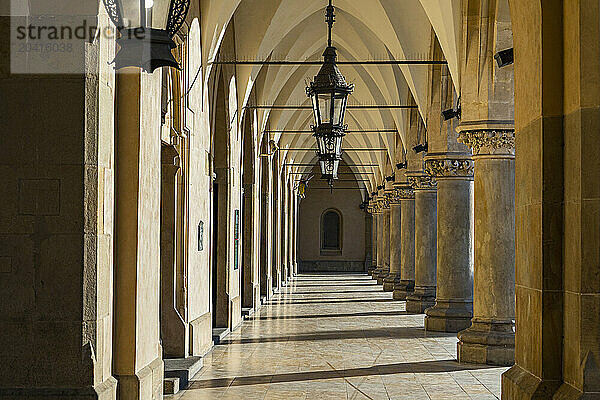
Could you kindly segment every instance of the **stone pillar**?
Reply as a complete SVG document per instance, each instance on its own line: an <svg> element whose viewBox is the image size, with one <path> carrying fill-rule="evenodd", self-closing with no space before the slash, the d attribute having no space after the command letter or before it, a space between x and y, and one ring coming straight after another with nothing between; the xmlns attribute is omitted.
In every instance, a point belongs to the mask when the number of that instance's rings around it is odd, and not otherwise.
<svg viewBox="0 0 600 400"><path fill-rule="evenodd" d="M393 292L396 281L399 285L401 278L401 245L402 213L401 198L398 191L394 190L389 196L390 212L390 241L389 239L390 265L389 274L383 278L383 290L387 292Z"/></svg>
<svg viewBox="0 0 600 400"><path fill-rule="evenodd" d="M381 242L381 267L380 271L377 275L377 280L378 284L383 285L383 280L388 276L390 265L389 266L390 258L390 206L386 195L383 195L381 202L382 212L381 217L382 221L381 228L381 234L380 238Z"/></svg>
<svg viewBox="0 0 600 400"><path fill-rule="evenodd" d="M426 158L425 169L428 174L436 178L438 184L437 207L437 282L435 306L426 310L425 330L447 332L457 332L468 327L472 317L473 291L472 206L473 161L465 155L454 155L450 153Z"/></svg>
<svg viewBox="0 0 600 400"><path fill-rule="evenodd" d="M396 300L406 300L407 297L414 292L415 282L415 199L414 192L411 187L406 184L402 184L397 187L398 196L401 200L402 223L401 224L401 279L394 282L393 298Z"/></svg>
<svg viewBox="0 0 600 400"><path fill-rule="evenodd" d="M472 149L475 168L474 200L475 224L475 254L474 299L472 326L458 334L458 361L463 362L508 366L514 365L515 274L515 196L514 130L485 130L463 131L458 139Z"/></svg>
<svg viewBox="0 0 600 400"><path fill-rule="evenodd" d="M260 259L260 273L261 297L270 298L273 289L272 282L272 206L271 200L272 180L272 170L270 166L270 158L265 157L261 159L262 176L261 213Z"/></svg>
<svg viewBox="0 0 600 400"><path fill-rule="evenodd" d="M114 277L115 297L114 317L113 372L118 381L117 397L124 400L161 399L163 394L163 374L162 347L160 343L160 243L156 239L160 237L160 220L157 211L160 206L160 195L157 184L160 173L160 113L154 111L160 109L160 74L143 74L139 68L128 68L117 73L116 97L117 113L115 135L115 165L116 169L115 194L115 273Z"/></svg>
<svg viewBox="0 0 600 400"><path fill-rule="evenodd" d="M292 279L294 275L294 257L293 253L294 241L294 235L295 195L293 187L289 187L288 191L289 199L288 225L288 280Z"/></svg>
<svg viewBox="0 0 600 400"><path fill-rule="evenodd" d="M376 244L377 242L376 266L377 266L373 273L373 278L377 280L380 273L382 273L384 266L384 260L383 262L384 252L383 248L384 246L384 239L383 235L384 227L383 204L383 200L378 195L375 208L377 217Z"/></svg>
<svg viewBox="0 0 600 400"><path fill-rule="evenodd" d="M423 313L426 309L435 305L437 260L437 193L435 180L429 176L422 173L418 175L409 176L409 181L414 191L415 199L415 283L414 292L407 296L406 311L413 313Z"/></svg>
<svg viewBox="0 0 600 400"><path fill-rule="evenodd" d="M163 354L168 357L176 357L185 358L189 353L188 325L178 311L176 301L177 286L176 281L176 217L177 213L176 174L180 167L179 154L173 145L162 145L161 150L161 203L160 207L161 225L161 241L160 253L161 257L160 288L161 292L160 311L160 317L161 339L163 347Z"/></svg>
<svg viewBox="0 0 600 400"><path fill-rule="evenodd" d="M298 225L299 203L299 199L298 194L294 191L294 203L293 226L293 233L294 231L293 238L293 275L296 276L298 275L298 257L297 253L298 247Z"/></svg>
<svg viewBox="0 0 600 400"><path fill-rule="evenodd" d="M368 270L369 275L373 277L377 268L378 246L378 220L379 222L377 203L375 199L371 199L369 205L369 211L372 217L371 242L372 260L371 265Z"/></svg>
<svg viewBox="0 0 600 400"><path fill-rule="evenodd" d="M288 225L289 203L289 196L287 188L287 178L284 171L281 175L282 179L281 186L280 217L279 221L281 232L280 230L281 266L281 277L280 275L281 285L285 285L287 281L288 267Z"/></svg>

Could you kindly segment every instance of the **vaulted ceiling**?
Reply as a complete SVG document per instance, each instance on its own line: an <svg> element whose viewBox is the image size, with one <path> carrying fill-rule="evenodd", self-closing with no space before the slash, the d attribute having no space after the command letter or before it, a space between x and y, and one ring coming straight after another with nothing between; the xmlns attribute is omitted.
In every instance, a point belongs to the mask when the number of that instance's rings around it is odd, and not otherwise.
<svg viewBox="0 0 600 400"><path fill-rule="evenodd" d="M338 50L338 60L392 60L431 59L432 32L436 34L456 87L460 82L459 54L462 31L461 0L333 0L336 13L333 41ZM327 29L324 19L326 0L211 0L201 2L203 53L204 66L217 57L226 29L233 29L235 56L238 60L319 60L326 45ZM345 159L350 164L378 164L373 170L376 174L362 176L371 180L366 190L372 190L395 163L396 146L407 142L408 110L393 109L377 110L354 110L348 112L346 120L351 130L376 129L396 129L398 134L349 133L344 141ZM428 102L428 67L423 65L400 66L396 65L344 65L339 68L347 79L357 86L350 100L350 104L407 104L414 99L424 123ZM257 66L237 65L236 69L238 102L241 107L254 103L264 105L309 105L305 92L306 83L317 73L319 66ZM262 130L305 130L310 128L312 117L310 110L289 110L259 110L259 125ZM308 134L276 134L274 138L281 148L314 148L314 139ZM290 151L281 153L286 159L299 163L315 162L315 153L308 151ZM351 151L357 149L373 148L387 151Z"/></svg>

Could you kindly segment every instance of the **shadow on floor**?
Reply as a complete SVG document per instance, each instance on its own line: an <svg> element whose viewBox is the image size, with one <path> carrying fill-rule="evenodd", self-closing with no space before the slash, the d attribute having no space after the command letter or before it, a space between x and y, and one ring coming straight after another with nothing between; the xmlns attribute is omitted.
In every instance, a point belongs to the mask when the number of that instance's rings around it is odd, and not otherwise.
<svg viewBox="0 0 600 400"><path fill-rule="evenodd" d="M353 313L331 314L324 314L302 315L291 315L269 316L258 316L249 319L254 320L279 320L300 319L323 318L334 318L357 317L387 316L412 315L417 315L419 314L409 313L405 311L370 311L368 312Z"/></svg>
<svg viewBox="0 0 600 400"><path fill-rule="evenodd" d="M296 291L286 294L286 296L294 295L319 294L378 294L382 292L382 288L370 290L347 290L343 291L339 290L331 291Z"/></svg>
<svg viewBox="0 0 600 400"><path fill-rule="evenodd" d="M341 340L342 339L368 339L387 338L391 339L404 338L410 339L419 338L446 337L452 337L457 335L453 333L435 332L426 332L424 328L412 327L395 327L391 328L366 329L356 330L338 330L299 334L284 336L263 337L251 338L237 338L225 339L222 343L223 345L242 344L269 343L277 342L300 341Z"/></svg>
<svg viewBox="0 0 600 400"><path fill-rule="evenodd" d="M400 302L400 300L393 300L390 292L390 298L376 298L354 299L350 298L346 299L338 299L338 300L330 298L322 299L324 298L313 298L298 300L286 300L288 299L280 300L272 300L265 304L271 305L275 305L280 304L284 305L303 304L324 304L347 303L353 303L360 302L364 303L383 302Z"/></svg>
<svg viewBox="0 0 600 400"><path fill-rule="evenodd" d="M295 287L293 288L302 287L326 287L330 286L343 287L369 287L378 286L377 281L373 280L365 280L363 281L341 281L337 283L330 283L316 282L307 284L304 282L300 283L294 282L286 287Z"/></svg>
<svg viewBox="0 0 600 400"><path fill-rule="evenodd" d="M370 367L333 370L288 373L269 375L247 376L231 378L223 378L209 379L193 381L189 389L219 388L223 387L292 382L329 379L333 379L381 375L388 375L406 373L436 373L453 372L467 370L484 369L497 368L492 366L461 364L453 360L445 361L431 361L377 365Z"/></svg>

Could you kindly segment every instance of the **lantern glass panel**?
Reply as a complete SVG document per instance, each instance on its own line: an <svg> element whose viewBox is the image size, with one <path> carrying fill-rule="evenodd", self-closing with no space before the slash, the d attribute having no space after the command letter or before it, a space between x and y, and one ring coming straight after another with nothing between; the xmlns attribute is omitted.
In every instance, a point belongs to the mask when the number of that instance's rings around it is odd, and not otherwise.
<svg viewBox="0 0 600 400"><path fill-rule="evenodd" d="M316 94L315 94L311 96L311 97L313 108L314 116L314 120L315 126L319 126L320 124L320 120L318 112L319 112L318 107L318 99Z"/></svg>
<svg viewBox="0 0 600 400"><path fill-rule="evenodd" d="M323 154L327 152L325 144L325 140L324 137L320 136L318 137L317 138L318 150L319 154Z"/></svg>
<svg viewBox="0 0 600 400"><path fill-rule="evenodd" d="M170 8L171 0L121 0L120 3L124 25L127 27L138 27L151 28L165 30L167 26L168 19Z"/></svg>
<svg viewBox="0 0 600 400"><path fill-rule="evenodd" d="M336 136L334 140L335 140L335 150L334 150L336 155L341 155L342 148L342 144L343 138L340 136Z"/></svg>
<svg viewBox="0 0 600 400"><path fill-rule="evenodd" d="M140 0L146 2L146 6L149 3L154 3L151 7L151 19L148 20L150 27L163 30L167 28L170 6L172 0Z"/></svg>
<svg viewBox="0 0 600 400"><path fill-rule="evenodd" d="M334 103L334 108L333 115L334 119L333 121L333 125L341 125L343 124L344 116L343 118L344 113L346 98L346 96L338 94L335 98Z"/></svg>
<svg viewBox="0 0 600 400"><path fill-rule="evenodd" d="M331 117L331 98L332 98L331 94L327 93L328 94L318 94L318 99L320 115L320 123L322 124L326 123L330 123Z"/></svg>

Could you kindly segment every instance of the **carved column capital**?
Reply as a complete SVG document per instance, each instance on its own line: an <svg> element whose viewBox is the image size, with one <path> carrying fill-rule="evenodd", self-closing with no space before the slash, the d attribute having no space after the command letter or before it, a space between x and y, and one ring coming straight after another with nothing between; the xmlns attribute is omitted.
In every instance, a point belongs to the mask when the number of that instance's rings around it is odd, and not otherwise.
<svg viewBox="0 0 600 400"><path fill-rule="evenodd" d="M437 188L437 182L433 176L427 175L424 173L420 173L415 175L410 175L407 177L409 185L410 185L413 191L436 190Z"/></svg>
<svg viewBox="0 0 600 400"><path fill-rule="evenodd" d="M514 129L479 129L477 130L466 130L461 132L458 138L459 142L464 144L472 150L474 156L505 156L514 157L515 153L515 133Z"/></svg>
<svg viewBox="0 0 600 400"><path fill-rule="evenodd" d="M389 200L386 193L380 197L378 197L378 207L380 211L381 212L383 212L385 210L390 208Z"/></svg>
<svg viewBox="0 0 600 400"><path fill-rule="evenodd" d="M392 194L393 201L390 202L393 204L400 205L402 200L407 200L414 199L414 192L411 186L407 181L403 183L395 184L394 187L393 196Z"/></svg>
<svg viewBox="0 0 600 400"><path fill-rule="evenodd" d="M425 172L429 175L437 179L459 178L464 179L473 179L474 175L474 163L472 159L468 158L447 156L442 158L434 158L425 160Z"/></svg>
<svg viewBox="0 0 600 400"><path fill-rule="evenodd" d="M369 208L370 210L369 212L373 215L377 215L381 212L379 208L378 201L375 197L374 199L370 200Z"/></svg>

